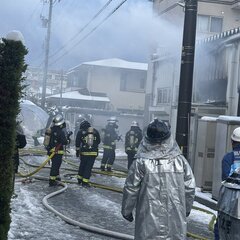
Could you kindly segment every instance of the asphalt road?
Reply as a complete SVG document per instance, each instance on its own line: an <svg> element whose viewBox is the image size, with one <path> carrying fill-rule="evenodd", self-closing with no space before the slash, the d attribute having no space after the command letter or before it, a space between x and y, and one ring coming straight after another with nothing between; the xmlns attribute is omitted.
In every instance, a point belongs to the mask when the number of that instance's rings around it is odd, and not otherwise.
<svg viewBox="0 0 240 240"><path fill-rule="evenodd" d="M78 227L66 224L57 216L47 210L41 203L43 197L53 191L62 187L52 188L48 187L48 181L36 181L23 183L17 182L15 191L19 196L12 201L13 215L13 222L11 228L12 239L10 236L9 240L23 240L37 239L41 240L70 239L66 236L72 236L70 240L84 239L89 239L93 240L98 239L117 239L112 237L103 236L83 230ZM65 192L50 199L49 204L58 211L70 218L89 225L131 235L134 233L134 223L130 223L123 219L120 212L122 195L116 192L101 189L93 187L88 189L83 188L76 184L68 184L68 188ZM203 239L213 239L213 234L208 228L208 224L211 219L210 215L193 209L188 219L188 232L192 233ZM111 186L118 188L122 188L124 183L124 178L119 178L93 174L91 181ZM75 176L70 174L77 173L62 169L61 172L62 177L66 176L66 180L76 181ZM126 169L127 164L124 158L115 161L115 169ZM42 161L43 157L32 157L23 157L28 161L37 164ZM49 169L43 169L37 174L48 177L49 173ZM28 203L31 202L31 208L27 213L23 210L22 205L27 209L29 208ZM63 162L62 167L75 168L64 163ZM99 167L100 162L96 160L95 167ZM79 164L75 158L75 165ZM32 167L29 171L34 170ZM34 213L39 211L40 214ZM24 223L19 225L19 222Z"/></svg>

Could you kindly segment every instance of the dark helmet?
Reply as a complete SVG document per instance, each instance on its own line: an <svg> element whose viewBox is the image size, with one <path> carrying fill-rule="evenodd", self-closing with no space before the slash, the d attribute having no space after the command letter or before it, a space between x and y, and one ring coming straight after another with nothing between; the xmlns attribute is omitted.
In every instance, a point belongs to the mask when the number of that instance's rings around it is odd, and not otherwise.
<svg viewBox="0 0 240 240"><path fill-rule="evenodd" d="M91 125L87 120L84 120L80 123L80 127L78 128L83 129L87 129L92 126Z"/></svg>
<svg viewBox="0 0 240 240"><path fill-rule="evenodd" d="M169 138L171 134L169 127L166 123L160 120L156 119L155 119L148 125L145 138L150 142L153 143L161 143L165 140Z"/></svg>

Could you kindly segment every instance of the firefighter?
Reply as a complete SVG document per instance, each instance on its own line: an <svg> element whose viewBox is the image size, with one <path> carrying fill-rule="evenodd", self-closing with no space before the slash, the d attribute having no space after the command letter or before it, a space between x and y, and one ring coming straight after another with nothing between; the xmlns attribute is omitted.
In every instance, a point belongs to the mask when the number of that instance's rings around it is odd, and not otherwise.
<svg viewBox="0 0 240 240"><path fill-rule="evenodd" d="M139 126L139 124L135 121L133 121L131 125L130 130L126 133L125 140L125 151L128 157L128 169L129 169L134 159L134 157L137 151L139 145L142 139L142 131Z"/></svg>
<svg viewBox="0 0 240 240"><path fill-rule="evenodd" d="M18 173L19 159L19 149L24 148L26 145L27 144L25 135L24 135L22 127L21 127L19 122L17 122L16 131L16 136L15 151L13 156L14 164L14 172L17 173Z"/></svg>
<svg viewBox="0 0 240 240"><path fill-rule="evenodd" d="M134 220L133 211L136 206L135 219L135 240L158 239L172 239L185 240L187 232L187 222L186 218L190 213L195 195L195 180L190 166L180 150L176 142L172 136L169 127L162 121L156 119L148 125L146 134L144 138L141 142L136 155L136 159L130 168L125 183L123 191L122 208L121 212L124 218L131 222Z"/></svg>
<svg viewBox="0 0 240 240"><path fill-rule="evenodd" d="M55 153L52 158L52 163L50 172L49 185L50 186L55 186L59 184L56 182L61 180L59 170L62 163L62 159L64 152L64 146L68 144L67 136L65 135L64 128L66 126L65 121L62 115L61 114L57 114L53 119L53 125L50 129L50 134L49 143L45 145L48 151L48 155L50 155L54 152Z"/></svg>
<svg viewBox="0 0 240 240"><path fill-rule="evenodd" d="M90 187L89 180L91 176L91 172L96 158L98 155L98 146L100 142L100 137L99 133L95 128L91 127L91 125L87 120L83 120L80 124L80 127L76 137L75 146L76 144L76 156L79 157L80 155L80 164L77 179L78 177L78 183L83 185L81 186L85 187Z"/></svg>
<svg viewBox="0 0 240 240"><path fill-rule="evenodd" d="M109 172L112 171L112 166L115 160L115 154L116 144L116 140L118 140L118 142L121 138L122 137L118 136L117 129L118 129L117 120L115 117L111 117L108 121L108 123L103 131L103 155L101 163L101 167L100 167L102 171L105 171L105 167Z"/></svg>
<svg viewBox="0 0 240 240"><path fill-rule="evenodd" d="M219 239L224 240L238 240L240 237L240 228L239 230L240 222L240 211L239 207L240 197L240 168L235 168L230 176L223 182L221 187L220 189L218 202L217 207L218 205L218 217L219 235Z"/></svg>
<svg viewBox="0 0 240 240"><path fill-rule="evenodd" d="M233 130L231 137L232 149L233 150L227 153L226 153L222 160L222 181L225 181L228 177L232 175L234 171L236 171L239 167L240 169L240 127L237 128ZM219 216L214 227L214 238L215 240L219 240L219 231L223 229L220 228L222 227L220 222L219 221ZM222 194L223 190L220 190L220 195ZM225 189L223 186L222 189Z"/></svg>

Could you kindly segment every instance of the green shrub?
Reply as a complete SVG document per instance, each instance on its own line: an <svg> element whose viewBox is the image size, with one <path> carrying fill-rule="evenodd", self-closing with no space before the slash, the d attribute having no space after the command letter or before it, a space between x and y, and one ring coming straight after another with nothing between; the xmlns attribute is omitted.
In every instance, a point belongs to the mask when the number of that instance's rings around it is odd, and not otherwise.
<svg viewBox="0 0 240 240"><path fill-rule="evenodd" d="M19 111L19 101L21 97L23 88L22 83L23 79L22 74L26 69L24 57L27 53L27 51L23 44L19 41L15 41L3 39L0 43L0 240L7 240L8 231L9 231L11 219L10 216L10 203L13 190L13 162L12 158L15 146L15 140L16 118Z"/></svg>

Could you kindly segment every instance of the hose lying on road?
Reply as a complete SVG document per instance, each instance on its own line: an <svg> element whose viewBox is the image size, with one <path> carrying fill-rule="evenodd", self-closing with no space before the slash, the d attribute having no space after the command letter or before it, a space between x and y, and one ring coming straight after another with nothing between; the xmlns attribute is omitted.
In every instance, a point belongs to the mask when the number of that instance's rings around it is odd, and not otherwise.
<svg viewBox="0 0 240 240"><path fill-rule="evenodd" d="M47 199L51 198L52 197L61 193L67 189L67 185L63 183L61 183L64 187L64 188L48 195L43 199L43 204L51 211L52 211L59 216L65 221L71 224L78 226L83 229L93 232L122 239L134 239L133 236L128 235L111 231L91 226L88 225L83 223L78 222L67 217L58 212L47 204ZM95 187L120 193L122 193L122 189L120 188L108 186L91 182L91 186ZM33 175L46 165L49 160L53 157L54 153L52 153L36 170L31 173L27 174L20 174L21 177L28 177ZM209 224L209 229L213 231L213 225L216 218L216 216L211 212L205 209L200 208L194 206L193 209L197 210L213 215L213 216ZM208 240L205 238L188 232L187 235L189 237L200 240ZM43 177L37 176L34 178L44 180L47 178ZM74 183L78 183L75 181L69 181L67 180L63 182ZM75 169L70 169L73 170Z"/></svg>
<svg viewBox="0 0 240 240"><path fill-rule="evenodd" d="M44 197L42 201L44 206L49 210L61 218L68 223L73 225L78 226L83 229L91 232L96 233L107 236L113 237L119 239L126 239L133 240L134 238L133 236L125 234L112 231L96 227L85 224L74 220L66 216L59 212L49 205L47 200L50 198L55 196L63 192L67 189L67 185L63 183L60 184L64 187L64 188L51 193Z"/></svg>
<svg viewBox="0 0 240 240"><path fill-rule="evenodd" d="M114 176L122 178L126 178L127 174L128 173L121 171L117 170L109 171L111 172L107 171L102 171L99 169L93 168L92 171L92 173L95 173L103 175ZM64 162L68 164L77 168L80 166L74 163L69 160L65 159L63 159Z"/></svg>
<svg viewBox="0 0 240 240"><path fill-rule="evenodd" d="M19 172L18 175L22 177L28 177L33 175L41 170L52 158L55 154L55 152L53 152L53 154L52 152L50 156L48 156L48 157L39 167L32 172L27 174L24 174Z"/></svg>

